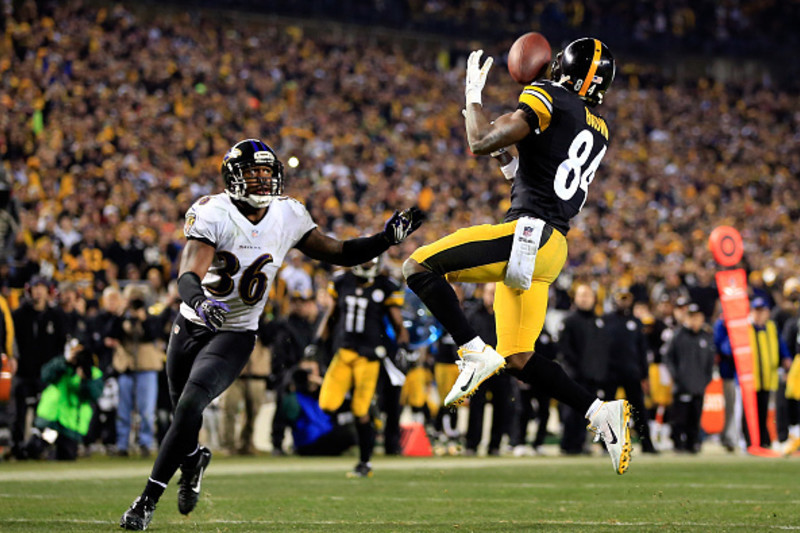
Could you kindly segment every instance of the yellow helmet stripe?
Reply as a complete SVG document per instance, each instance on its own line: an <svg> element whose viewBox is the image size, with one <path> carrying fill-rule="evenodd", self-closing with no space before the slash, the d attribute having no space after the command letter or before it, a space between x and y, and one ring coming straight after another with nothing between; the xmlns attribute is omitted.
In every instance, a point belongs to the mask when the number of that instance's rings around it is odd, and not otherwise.
<svg viewBox="0 0 800 533"><path fill-rule="evenodd" d="M593 39L595 45L593 59L586 77L583 82L578 94L583 97L588 90L589 87L599 65L602 49L600 41L596 39Z"/></svg>

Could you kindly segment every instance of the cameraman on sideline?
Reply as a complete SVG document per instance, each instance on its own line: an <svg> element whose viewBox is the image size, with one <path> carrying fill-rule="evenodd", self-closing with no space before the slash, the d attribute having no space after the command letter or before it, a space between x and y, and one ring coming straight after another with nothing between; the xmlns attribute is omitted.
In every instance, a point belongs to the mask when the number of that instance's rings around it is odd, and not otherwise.
<svg viewBox="0 0 800 533"><path fill-rule="evenodd" d="M73 460L77 458L79 444L88 431L93 412L93 404L100 396L103 388L102 371L94 364L94 355L80 343L78 339L74 338L67 343L64 357L56 357L43 366L41 373L42 381L46 385L38 405L34 425L38 430L45 430L42 435L34 428L34 434L26 446L27 454L29 458L40 458L46 447L45 442L52 444L47 434L47 429L55 430L58 436L54 439L56 460Z"/></svg>

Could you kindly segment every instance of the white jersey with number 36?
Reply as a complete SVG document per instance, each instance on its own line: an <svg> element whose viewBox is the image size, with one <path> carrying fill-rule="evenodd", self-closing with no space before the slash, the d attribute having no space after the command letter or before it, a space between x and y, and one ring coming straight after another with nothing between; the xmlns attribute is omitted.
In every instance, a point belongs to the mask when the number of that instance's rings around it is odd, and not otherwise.
<svg viewBox="0 0 800 533"><path fill-rule="evenodd" d="M264 218L255 224L242 214L225 193L201 197L186 213L184 231L186 238L198 240L214 247L217 252L211 266L201 283L206 296L227 304L231 309L221 330L257 330L259 318L264 308L272 283L287 252L297 244L303 236L316 227L305 207L300 202L287 197L276 198L271 203ZM182 302L181 314L189 320L199 324L203 323L192 308Z"/></svg>

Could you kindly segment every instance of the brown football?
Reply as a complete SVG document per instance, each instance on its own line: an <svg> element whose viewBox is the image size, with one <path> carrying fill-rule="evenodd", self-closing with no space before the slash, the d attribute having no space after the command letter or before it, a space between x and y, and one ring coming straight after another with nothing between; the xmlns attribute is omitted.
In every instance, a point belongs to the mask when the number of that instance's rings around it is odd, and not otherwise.
<svg viewBox="0 0 800 533"><path fill-rule="evenodd" d="M511 76L515 81L523 85L527 85L539 76L547 67L551 59L551 48L549 43L543 35L537 32L530 32L519 37L510 48L508 58L508 69Z"/></svg>

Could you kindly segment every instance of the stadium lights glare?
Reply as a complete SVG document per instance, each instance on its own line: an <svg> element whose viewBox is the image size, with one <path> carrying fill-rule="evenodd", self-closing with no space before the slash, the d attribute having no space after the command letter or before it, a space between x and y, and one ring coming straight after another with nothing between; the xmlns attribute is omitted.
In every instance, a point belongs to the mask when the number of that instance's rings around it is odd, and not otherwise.
<svg viewBox="0 0 800 533"><path fill-rule="evenodd" d="M299 159L295 156L292 156L288 159L287 163L290 168L294 168L298 167L299 163Z"/></svg>

